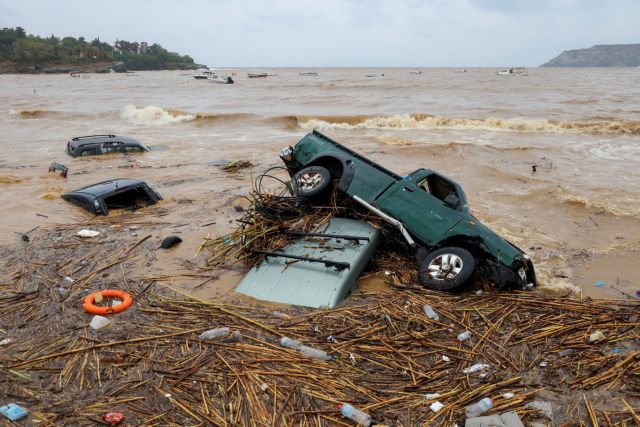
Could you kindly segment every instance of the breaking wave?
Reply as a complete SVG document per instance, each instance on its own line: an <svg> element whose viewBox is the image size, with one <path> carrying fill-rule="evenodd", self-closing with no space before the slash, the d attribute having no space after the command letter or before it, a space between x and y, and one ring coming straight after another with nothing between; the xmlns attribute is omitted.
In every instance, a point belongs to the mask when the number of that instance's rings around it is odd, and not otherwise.
<svg viewBox="0 0 640 427"><path fill-rule="evenodd" d="M175 109L164 109L154 106L137 107L133 105L127 105L123 110L121 116L125 119L134 124L149 125L160 125L194 121L229 121L242 119L251 116L251 114L241 113L218 113L196 112L188 112Z"/></svg>
<svg viewBox="0 0 640 427"><path fill-rule="evenodd" d="M321 130L336 129L387 129L391 130L406 129L435 129L439 128L452 129L475 129L499 131L526 132L576 132L596 134L623 134L640 135L640 121L630 121L612 120L577 122L542 119L535 119L513 118L508 119L498 118L475 119L465 118L452 118L422 114L401 114L403 115L383 116L360 115L354 116L286 116L282 118L294 122L298 126L305 129L317 129Z"/></svg>
<svg viewBox="0 0 640 427"><path fill-rule="evenodd" d="M160 125L176 123L195 120L197 116L191 114L167 110L155 106L137 107L133 105L126 105L123 110L121 116L132 124L143 125Z"/></svg>
<svg viewBox="0 0 640 427"><path fill-rule="evenodd" d="M11 109L8 113L13 116L18 116L21 118L27 119L47 117L53 117L64 116L70 113L60 111L40 109Z"/></svg>

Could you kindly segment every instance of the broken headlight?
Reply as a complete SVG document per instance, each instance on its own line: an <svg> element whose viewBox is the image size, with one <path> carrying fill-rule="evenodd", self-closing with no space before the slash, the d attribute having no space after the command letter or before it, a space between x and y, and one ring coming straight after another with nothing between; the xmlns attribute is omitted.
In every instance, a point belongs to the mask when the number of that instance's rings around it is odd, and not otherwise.
<svg viewBox="0 0 640 427"><path fill-rule="evenodd" d="M527 275L524 267L520 267L517 272L521 282L526 283L527 279Z"/></svg>
<svg viewBox="0 0 640 427"><path fill-rule="evenodd" d="M285 162L290 162L293 158L293 149L292 147L288 147L280 151L280 158Z"/></svg>

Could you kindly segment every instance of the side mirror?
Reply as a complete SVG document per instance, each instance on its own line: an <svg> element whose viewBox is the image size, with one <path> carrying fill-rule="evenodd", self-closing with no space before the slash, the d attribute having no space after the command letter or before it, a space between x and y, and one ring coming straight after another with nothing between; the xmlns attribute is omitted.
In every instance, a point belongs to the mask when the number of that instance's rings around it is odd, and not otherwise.
<svg viewBox="0 0 640 427"><path fill-rule="evenodd" d="M454 193L450 193L445 197L444 202L447 206L457 209L460 202L459 198Z"/></svg>

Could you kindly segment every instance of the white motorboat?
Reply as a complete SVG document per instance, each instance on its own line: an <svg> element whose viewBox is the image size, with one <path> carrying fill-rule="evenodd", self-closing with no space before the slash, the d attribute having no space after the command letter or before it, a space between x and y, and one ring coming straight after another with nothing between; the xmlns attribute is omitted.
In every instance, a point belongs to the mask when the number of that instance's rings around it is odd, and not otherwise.
<svg viewBox="0 0 640 427"><path fill-rule="evenodd" d="M192 76L196 79L201 80L209 79L211 77L216 77L216 76L215 72L208 70L202 70L199 74Z"/></svg>
<svg viewBox="0 0 640 427"><path fill-rule="evenodd" d="M500 76L513 76L517 75L528 76L528 73L526 72L526 68L522 67L510 67L497 72L496 74Z"/></svg>

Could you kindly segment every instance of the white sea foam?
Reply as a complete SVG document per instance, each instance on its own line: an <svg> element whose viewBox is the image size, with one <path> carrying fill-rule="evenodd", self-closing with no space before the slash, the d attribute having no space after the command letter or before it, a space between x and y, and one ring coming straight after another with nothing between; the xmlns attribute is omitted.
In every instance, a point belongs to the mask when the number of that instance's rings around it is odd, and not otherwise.
<svg viewBox="0 0 640 427"><path fill-rule="evenodd" d="M140 125L163 125L176 123L195 120L196 116L192 114L185 113L166 110L155 106L137 107L133 105L127 105L122 111L121 117L129 121L130 123Z"/></svg>

